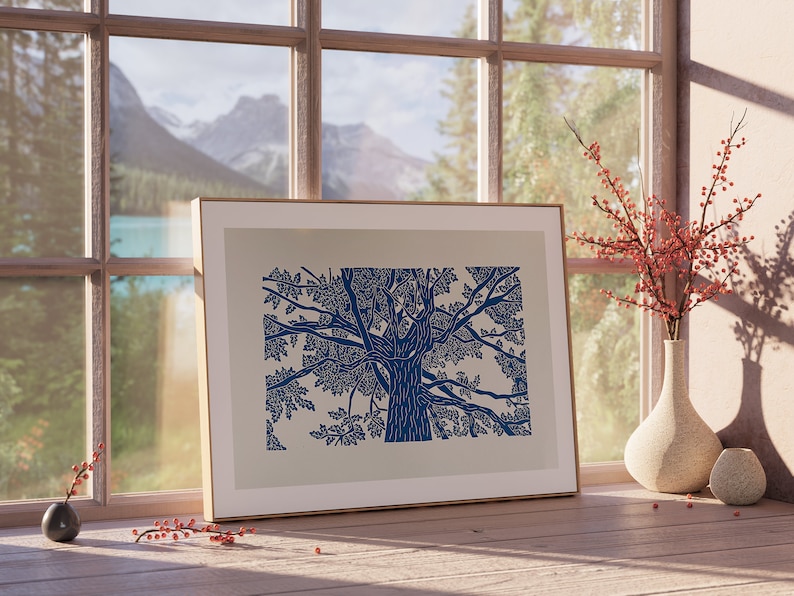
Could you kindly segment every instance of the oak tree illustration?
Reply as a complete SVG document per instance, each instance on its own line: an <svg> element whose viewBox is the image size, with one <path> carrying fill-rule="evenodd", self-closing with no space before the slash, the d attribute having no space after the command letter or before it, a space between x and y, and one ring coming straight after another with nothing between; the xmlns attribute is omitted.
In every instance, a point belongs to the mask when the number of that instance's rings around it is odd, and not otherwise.
<svg viewBox="0 0 794 596"><path fill-rule="evenodd" d="M303 267L293 273L277 267L263 279L264 303L264 359L274 366L266 376L267 450L287 449L278 436L279 425L289 423L299 410L322 415L321 424L308 434L328 445L354 445L369 438L392 442L423 441L490 434L511 436L531 434L530 413L525 355L522 292L518 267L491 266L458 268L342 268L319 272Z"/></svg>

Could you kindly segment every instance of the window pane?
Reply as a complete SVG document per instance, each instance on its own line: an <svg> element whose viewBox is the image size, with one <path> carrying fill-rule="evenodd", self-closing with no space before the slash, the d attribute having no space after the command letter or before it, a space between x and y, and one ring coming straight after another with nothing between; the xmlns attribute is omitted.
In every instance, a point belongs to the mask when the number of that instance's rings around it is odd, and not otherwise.
<svg viewBox="0 0 794 596"><path fill-rule="evenodd" d="M322 27L328 29L343 29L416 35L477 37L475 8L476 4L474 0L403 0L399 2L374 2L370 0L324 0L322 4Z"/></svg>
<svg viewBox="0 0 794 596"><path fill-rule="evenodd" d="M288 188L288 83L289 49L127 38L112 38L111 43L110 112L111 134L111 250L116 257L190 257L191 251L189 227L189 201L198 196L251 197L286 197Z"/></svg>
<svg viewBox="0 0 794 596"><path fill-rule="evenodd" d="M82 257L84 253L84 145L83 36L70 34L3 30L0 34L0 257Z"/></svg>
<svg viewBox="0 0 794 596"><path fill-rule="evenodd" d="M571 308L571 327L576 393L575 397L577 418L580 461L586 463L622 460L625 443L639 422L640 377L639 356L639 309L627 310L600 293L600 289L610 289L621 295L633 292L634 277L622 275L570 275L569 288Z"/></svg>
<svg viewBox="0 0 794 596"><path fill-rule="evenodd" d="M594 234L608 235L613 231L606 219L592 205L592 196L603 191L594 164L583 157L583 150L563 118L575 123L586 143L598 140L602 147L603 162L615 175L620 175L625 185L636 198L642 195L640 173L637 165L639 160L641 103L640 94L642 71L636 70L509 62L505 68L503 192L505 202L564 203L568 234L575 229ZM591 257L592 252L568 242L568 257Z"/></svg>
<svg viewBox="0 0 794 596"><path fill-rule="evenodd" d="M0 7L10 7L36 9L61 10L70 10L83 11L84 4L83 0L0 0Z"/></svg>
<svg viewBox="0 0 794 596"><path fill-rule="evenodd" d="M201 469L198 400L198 387L193 282L191 277L127 277L112 279L111 316L111 394L113 461L111 488L114 493L196 488L201 486Z"/></svg>
<svg viewBox="0 0 794 596"><path fill-rule="evenodd" d="M638 50L642 49L642 23L645 0L554 0L504 0L504 39L510 41L614 48Z"/></svg>
<svg viewBox="0 0 794 596"><path fill-rule="evenodd" d="M172 18L263 24L278 25L290 25L290 0L225 0L221 2L198 2L194 0L109 0L109 9L111 13Z"/></svg>
<svg viewBox="0 0 794 596"><path fill-rule="evenodd" d="M330 51L323 53L323 199L388 200L444 200L467 201L476 200L477 127L476 60Z"/></svg>
<svg viewBox="0 0 794 596"><path fill-rule="evenodd" d="M85 337L85 283L83 279L28 278L18 279L0 278L0 500L26 499L64 496L73 476L72 465L86 458Z"/></svg>

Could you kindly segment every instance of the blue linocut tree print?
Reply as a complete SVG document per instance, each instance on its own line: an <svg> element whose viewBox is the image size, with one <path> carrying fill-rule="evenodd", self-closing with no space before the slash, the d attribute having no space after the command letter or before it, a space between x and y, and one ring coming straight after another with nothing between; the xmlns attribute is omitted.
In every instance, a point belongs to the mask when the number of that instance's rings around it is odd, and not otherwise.
<svg viewBox="0 0 794 596"><path fill-rule="evenodd" d="M266 377L266 433L268 450L286 450L290 446L279 437L279 428L288 424L298 412L313 412L319 424L308 434L326 445L356 445L368 439L389 442L423 441L486 435L531 435L521 284L517 267L490 266L458 268L343 268L316 272L305 267L292 271L276 268L262 278L265 310L263 318L264 358L271 366Z"/></svg>

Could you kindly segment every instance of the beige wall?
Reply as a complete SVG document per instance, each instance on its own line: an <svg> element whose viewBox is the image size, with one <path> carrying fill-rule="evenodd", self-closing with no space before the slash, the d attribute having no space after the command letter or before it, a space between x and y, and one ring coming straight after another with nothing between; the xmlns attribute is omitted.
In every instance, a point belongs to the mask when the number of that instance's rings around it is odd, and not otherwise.
<svg viewBox="0 0 794 596"><path fill-rule="evenodd" d="M747 109L746 146L735 154L728 169L740 197L763 193L762 199L747 216L741 230L757 237L747 248L759 265L752 268L747 258L742 259L737 294L693 311L689 324L689 358L690 392L694 405L727 446L751 446L761 459L768 476L768 497L794 502L794 264L794 249L784 237L794 234L794 94L794 37L790 31L794 18L794 3L784 0L680 0L679 5L679 96L678 191L680 200L699 203L699 189L709 182L710 168L721 139L727 135L731 118L737 119ZM775 296L754 306L749 284L766 288Z"/></svg>

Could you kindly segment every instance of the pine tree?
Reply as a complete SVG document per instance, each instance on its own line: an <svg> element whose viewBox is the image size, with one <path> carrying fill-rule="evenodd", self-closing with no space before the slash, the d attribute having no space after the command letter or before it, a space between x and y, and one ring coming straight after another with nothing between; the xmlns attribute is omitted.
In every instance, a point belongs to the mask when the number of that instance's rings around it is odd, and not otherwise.
<svg viewBox="0 0 794 596"><path fill-rule="evenodd" d="M82 256L84 248L83 137L83 37L76 34L7 30L0 34L0 257L39 257ZM85 426L85 334L84 279L80 278L6 278L0 282L0 394L13 395L1 412L8 429L0 438L0 456L14 459L10 466L0 464L0 499L47 497L60 491L59 479L64 466L69 467L70 453L82 452ZM58 8L79 8L80 0L60 0Z"/></svg>
<svg viewBox="0 0 794 596"><path fill-rule="evenodd" d="M442 96L452 103L446 118L438 123L438 133L447 139L447 153L435 153L435 162L426 169L429 186L412 199L434 201L474 201L477 196L477 168L478 156L477 139L478 135L477 122L477 63L470 59L456 59L447 78L443 82ZM476 33L477 22L475 16L473 6L469 6L457 34L462 37L473 37Z"/></svg>
<svg viewBox="0 0 794 596"><path fill-rule="evenodd" d="M29 211L33 211L36 254L43 256L59 255L70 256L82 256L84 252L85 191L84 186L84 134L82 37L78 35L44 32L36 35L34 39L37 53L41 55L41 80L37 89L37 104L43 106L35 124L33 141L36 182L31 188Z"/></svg>
<svg viewBox="0 0 794 596"><path fill-rule="evenodd" d="M575 121L587 139L601 141L613 171L620 171L635 194L640 194L637 158L639 131L641 72L625 69L522 62L506 62L503 75L503 200L507 202L564 204L567 225L606 233L604 222L592 208L590 196L599 189L591 164L582 159L576 140L562 118ZM580 429L580 445L584 460L620 458L619 450L605 450L598 444L607 439L620 446L637 419L637 316L614 312L597 292L602 285L631 284L629 276L573 275L569 285L572 308L571 318L576 372L587 371L587 377L578 375L577 408L584 424ZM634 0L595 0L586 3L573 0L521 0L504 21L505 40L552 44L569 44L609 47L638 47L641 5ZM446 118L439 125L440 133L448 138L453 154L439 158L429 172L432 190L421 197L436 200L463 199L474 196L474 172L477 152L475 75L462 69L458 60L444 86L453 102ZM611 353L612 368L593 355ZM591 256L570 245L569 256ZM462 27L470 32L474 26L471 12ZM609 395L609 400L598 399L598 395Z"/></svg>

